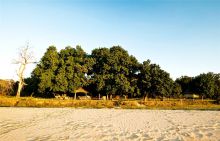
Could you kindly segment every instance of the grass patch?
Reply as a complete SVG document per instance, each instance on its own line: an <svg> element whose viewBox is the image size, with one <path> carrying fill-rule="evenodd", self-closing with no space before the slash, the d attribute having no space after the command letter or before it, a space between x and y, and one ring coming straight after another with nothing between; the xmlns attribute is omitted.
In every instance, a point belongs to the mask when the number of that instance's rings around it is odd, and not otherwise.
<svg viewBox="0 0 220 141"><path fill-rule="evenodd" d="M166 100L162 101L157 99L150 99L146 101L138 100L139 99L132 100L134 99L128 100L77 100L69 99L65 100L57 99L44 99L42 98L24 97L19 98L15 97L10 97L0 96L0 106L3 107L56 107L64 107L85 108L112 108L133 109L159 109L180 110L220 110L220 105L218 104L214 104L215 101L211 100L184 100L176 99Z"/></svg>
<svg viewBox="0 0 220 141"><path fill-rule="evenodd" d="M45 99L41 98L23 97L19 98L13 97L0 97L0 106L3 107L72 107L79 108L77 107L84 108L113 108L114 106L114 102L112 101L94 100L76 100L70 99L66 100L54 99Z"/></svg>

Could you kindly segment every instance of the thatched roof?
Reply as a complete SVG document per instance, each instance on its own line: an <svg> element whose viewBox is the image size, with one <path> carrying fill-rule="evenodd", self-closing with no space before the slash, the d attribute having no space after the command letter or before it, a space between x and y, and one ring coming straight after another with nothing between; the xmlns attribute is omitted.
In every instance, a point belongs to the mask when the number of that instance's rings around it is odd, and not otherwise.
<svg viewBox="0 0 220 141"><path fill-rule="evenodd" d="M78 88L78 89L73 92L75 93L83 93L88 94L89 92L84 89L82 87Z"/></svg>

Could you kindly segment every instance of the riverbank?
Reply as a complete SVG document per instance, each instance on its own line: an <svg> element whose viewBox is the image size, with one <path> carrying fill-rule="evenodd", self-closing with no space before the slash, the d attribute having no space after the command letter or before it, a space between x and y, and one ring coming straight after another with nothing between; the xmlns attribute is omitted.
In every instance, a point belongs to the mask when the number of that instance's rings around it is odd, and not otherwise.
<svg viewBox="0 0 220 141"><path fill-rule="evenodd" d="M146 101L140 100L77 100L69 99L65 100L57 99L45 99L41 98L25 97L18 98L14 97L0 97L0 107L35 107L44 108L42 107L51 108L67 107L80 108L112 108L133 109L152 109L183 110L220 110L220 105L211 100L188 100L174 99L166 100L162 101L157 99L150 99Z"/></svg>
<svg viewBox="0 0 220 141"><path fill-rule="evenodd" d="M127 141L152 140L158 141L165 140L173 140L186 141L190 140L197 141L217 141L220 137L220 112L218 111L179 110L150 110L118 109L90 109L56 108L27 108L5 107L0 107L0 141L20 141L29 140L27 141L42 140L53 141L55 140L64 141L68 140L73 141L106 141L104 140Z"/></svg>

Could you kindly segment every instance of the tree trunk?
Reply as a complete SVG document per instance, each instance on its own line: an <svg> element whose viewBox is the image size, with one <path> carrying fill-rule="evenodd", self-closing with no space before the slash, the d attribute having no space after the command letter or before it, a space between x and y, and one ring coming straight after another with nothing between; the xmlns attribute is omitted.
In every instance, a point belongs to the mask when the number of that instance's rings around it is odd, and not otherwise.
<svg viewBox="0 0 220 141"><path fill-rule="evenodd" d="M74 98L76 101L76 93L75 91Z"/></svg>
<svg viewBox="0 0 220 141"><path fill-rule="evenodd" d="M99 95L99 101L101 98L101 96L99 92L98 97Z"/></svg>
<svg viewBox="0 0 220 141"><path fill-rule="evenodd" d="M17 92L16 97L20 97L20 95L22 88L23 87L22 82L19 81L18 89Z"/></svg>
<svg viewBox="0 0 220 141"><path fill-rule="evenodd" d="M20 94L22 89L24 85L23 73L24 73L25 68L26 64L22 63L24 64L21 64L21 65L18 72L19 79L19 83L17 92L16 97L20 97Z"/></svg>
<svg viewBox="0 0 220 141"><path fill-rule="evenodd" d="M144 100L146 102L148 98L147 95L145 95Z"/></svg>
<svg viewBox="0 0 220 141"><path fill-rule="evenodd" d="M145 103L148 99L148 93L145 92L144 97L144 98Z"/></svg>

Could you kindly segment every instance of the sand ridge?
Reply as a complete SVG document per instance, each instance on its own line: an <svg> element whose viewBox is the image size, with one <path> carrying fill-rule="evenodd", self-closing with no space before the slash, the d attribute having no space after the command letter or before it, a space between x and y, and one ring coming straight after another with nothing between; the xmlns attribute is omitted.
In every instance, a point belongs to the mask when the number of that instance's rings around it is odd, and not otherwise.
<svg viewBox="0 0 220 141"><path fill-rule="evenodd" d="M207 141L220 141L220 111L215 111L173 110L135 110L113 109L85 109L63 108L0 108L0 141L40 141L42 140L55 141L59 140L64 141L77 141L75 140L84 141L91 141L95 140L99 141L109 141L114 140L125 141L129 140L140 141L151 140L156 141L165 140L182 141L180 140L192 141L190 140L198 141L202 140Z"/></svg>

